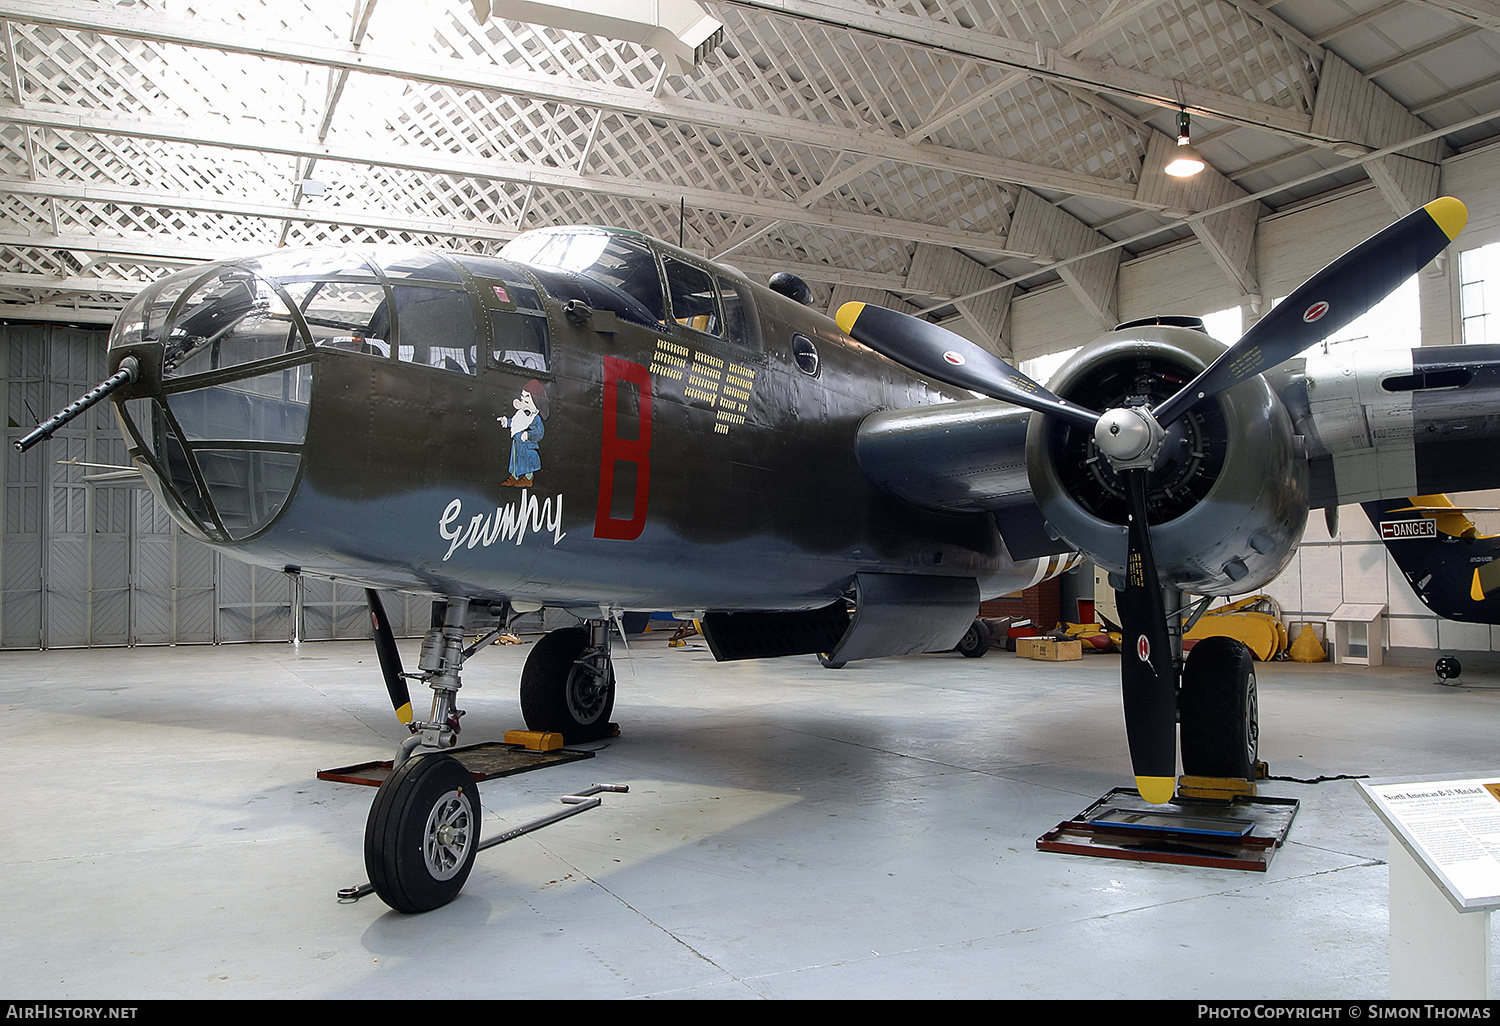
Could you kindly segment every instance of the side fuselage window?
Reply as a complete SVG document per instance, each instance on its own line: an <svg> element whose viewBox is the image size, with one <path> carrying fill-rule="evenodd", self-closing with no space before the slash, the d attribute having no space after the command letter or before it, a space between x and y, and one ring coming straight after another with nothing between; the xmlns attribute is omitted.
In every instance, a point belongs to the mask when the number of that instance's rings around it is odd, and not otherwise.
<svg viewBox="0 0 1500 1026"><path fill-rule="evenodd" d="M724 335L730 341L751 350L759 350L761 345L758 322L748 291L730 280L719 276L718 283L721 294L725 323Z"/></svg>
<svg viewBox="0 0 1500 1026"><path fill-rule="evenodd" d="M474 374L477 370L473 308L467 290L408 285L393 285L396 310L396 358L402 361Z"/></svg>
<svg viewBox="0 0 1500 1026"><path fill-rule="evenodd" d="M717 336L723 334L723 321L712 277L705 270L669 257L664 259L673 316L677 323L701 332Z"/></svg>

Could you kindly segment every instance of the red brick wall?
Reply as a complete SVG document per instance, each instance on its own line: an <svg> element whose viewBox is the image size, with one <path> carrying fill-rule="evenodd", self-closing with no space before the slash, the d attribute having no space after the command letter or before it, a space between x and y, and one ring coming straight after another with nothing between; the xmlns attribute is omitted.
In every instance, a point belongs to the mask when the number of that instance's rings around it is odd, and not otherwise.
<svg viewBox="0 0 1500 1026"><path fill-rule="evenodd" d="M1062 621L1061 613L1060 582L1057 578L1052 578L1013 595L981 603L979 612L981 617L991 618L1006 617L1028 617L1040 631L1050 630Z"/></svg>

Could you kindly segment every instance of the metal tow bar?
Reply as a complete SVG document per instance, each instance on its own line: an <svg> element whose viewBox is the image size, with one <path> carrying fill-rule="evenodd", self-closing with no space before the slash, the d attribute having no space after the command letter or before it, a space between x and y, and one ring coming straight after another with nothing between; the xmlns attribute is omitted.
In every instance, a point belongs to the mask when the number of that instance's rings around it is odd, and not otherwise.
<svg viewBox="0 0 1500 1026"><path fill-rule="evenodd" d="M562 796L559 801L571 807L540 818L481 841L476 848L477 853L556 823L599 806L603 800L595 796L602 792L628 793L630 786L622 784L596 784L575 794ZM359 885L340 889L337 898L343 902L356 901L374 891L374 886L367 881Z"/></svg>

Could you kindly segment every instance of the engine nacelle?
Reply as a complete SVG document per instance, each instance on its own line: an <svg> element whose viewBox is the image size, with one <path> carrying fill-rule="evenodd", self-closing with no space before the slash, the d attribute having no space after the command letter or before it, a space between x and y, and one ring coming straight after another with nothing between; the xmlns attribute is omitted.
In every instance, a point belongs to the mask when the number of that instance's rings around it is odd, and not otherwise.
<svg viewBox="0 0 1500 1026"><path fill-rule="evenodd" d="M1195 407L1166 428L1166 438L1148 482L1148 506L1153 550L1162 585L1197 594L1242 594L1257 589L1282 571L1304 531L1309 505L1308 467L1287 411L1261 376L1254 376ZM1032 492L1051 530L1121 580L1127 552L1125 480L1098 450L1091 431L1034 414L1027 434L1027 463ZM1122 327L1081 349L1047 385L1057 395L1097 411L1142 404L1156 407L1208 366L1225 348L1199 330L1154 323Z"/></svg>

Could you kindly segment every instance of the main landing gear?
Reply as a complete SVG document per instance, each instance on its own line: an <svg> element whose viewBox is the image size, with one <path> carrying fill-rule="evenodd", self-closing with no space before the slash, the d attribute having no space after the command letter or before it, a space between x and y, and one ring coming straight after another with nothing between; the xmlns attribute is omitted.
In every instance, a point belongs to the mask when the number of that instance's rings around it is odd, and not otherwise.
<svg viewBox="0 0 1500 1026"><path fill-rule="evenodd" d="M1253 781L1257 774L1258 752L1258 699L1253 657L1245 644L1227 637L1209 637L1198 642L1190 651L1183 670L1179 703L1182 764L1185 775Z"/></svg>
<svg viewBox="0 0 1500 1026"><path fill-rule="evenodd" d="M465 648L464 637L472 606L466 598L451 598L434 603L433 626L423 641L419 674L402 674L383 615L376 617L377 642L388 678L414 678L426 683L434 692L429 718L409 724L413 735L400 746L391 773L378 790L367 818L364 851L371 888L394 910L419 913L442 906L457 897L480 849L481 803L474 777L446 750L456 745L463 713L455 704L463 662L504 630L504 618L477 642ZM520 699L529 729L560 733L570 745L606 736L615 697L608 620L552 631L535 644L523 670Z"/></svg>
<svg viewBox="0 0 1500 1026"><path fill-rule="evenodd" d="M610 716L614 706L615 682L610 653L610 624L606 621L590 621L586 625L551 631L535 644L523 668L519 700L528 729L561 733L567 745L596 740L611 734Z"/></svg>

